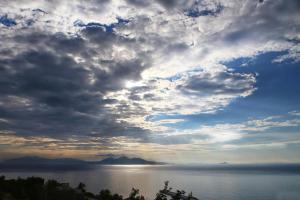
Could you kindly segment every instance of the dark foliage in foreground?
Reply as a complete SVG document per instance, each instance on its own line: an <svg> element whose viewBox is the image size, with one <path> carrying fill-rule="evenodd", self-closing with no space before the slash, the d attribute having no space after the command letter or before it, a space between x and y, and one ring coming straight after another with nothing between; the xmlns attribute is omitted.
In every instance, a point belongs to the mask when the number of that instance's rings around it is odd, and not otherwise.
<svg viewBox="0 0 300 200"><path fill-rule="evenodd" d="M128 197L124 198L118 194L113 194L108 190L101 190L98 194L94 194L86 191L84 183L79 183L79 185L75 188L70 187L68 183L60 183L54 180L50 180L46 181L42 178L36 177L32 177L25 179L20 178L7 180L4 176L0 176L0 200L145 200L144 196L140 195L138 189L132 188L132 190ZM168 182L166 182L164 189L160 190L157 194L155 200L165 200L169 199L173 200L188 199L192 199L194 198L190 195L187 197L184 196L185 192L183 191L171 192L171 188L168 187ZM169 196L171 198L166 198Z"/></svg>

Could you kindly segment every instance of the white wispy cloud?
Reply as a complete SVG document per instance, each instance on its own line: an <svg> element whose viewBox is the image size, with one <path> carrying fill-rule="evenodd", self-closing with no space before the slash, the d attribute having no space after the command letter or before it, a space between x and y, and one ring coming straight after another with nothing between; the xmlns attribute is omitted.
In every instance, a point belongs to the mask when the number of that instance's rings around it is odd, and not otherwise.
<svg viewBox="0 0 300 200"><path fill-rule="evenodd" d="M199 128L187 129L168 133L167 136L180 136L189 137L189 144L208 145L217 145L222 144L220 148L228 149L239 148L239 146L242 148L258 148L284 146L288 144L300 143L298 139L299 135L297 132L292 132L287 130L287 128L294 127L300 127L300 120L297 115L291 118L289 113L285 115L270 116L266 118L249 120L241 123L223 123L211 125L204 125L197 127ZM280 131L274 132L274 130L279 128L283 128L284 132ZM207 136L200 139L198 136Z"/></svg>
<svg viewBox="0 0 300 200"><path fill-rule="evenodd" d="M290 127L299 125L299 119L280 120L273 118L252 120L239 124L217 124L213 126L203 126L196 130L187 130L183 131L168 127L167 124L181 123L184 119L166 119L158 121L149 121L148 117L154 115L189 115L203 113L215 113L229 105L232 101L252 95L256 90L257 74L237 72L227 67L224 63L242 57L252 58L262 53L283 51L287 53L274 59L274 63L288 60L299 61L299 4L292 0L256 1L242 0L224 0L152 1L120 0L60 1L56 0L28 1L1 0L0 5L0 16L4 16L5 21L0 22L0 34L1 38L0 55L1 63L6 74L3 81L11 86L11 91L1 88L1 92L6 94L0 98L0 106L14 113L22 113L27 116L34 114L29 122L19 117L8 119L0 115L0 123L16 131L16 134L49 134L59 138L63 133L83 135L98 135L119 138L129 136L151 141L153 135L145 136L147 131L165 136L167 142L179 142L179 139L170 138L169 135L195 135L208 137L203 139L188 137L183 141L198 144L207 144L222 143L242 139L244 132L265 131L273 127ZM54 113L67 113L64 119L71 119L67 124L49 117ZM50 129L52 133L38 133ZM68 90L61 89L63 85L68 85ZM62 107L68 108L67 112L61 112ZM298 116L299 112L293 111L291 115ZM31 91L25 94L24 86ZM80 148L75 145L64 145L69 147ZM20 124L17 129L13 124Z"/></svg>

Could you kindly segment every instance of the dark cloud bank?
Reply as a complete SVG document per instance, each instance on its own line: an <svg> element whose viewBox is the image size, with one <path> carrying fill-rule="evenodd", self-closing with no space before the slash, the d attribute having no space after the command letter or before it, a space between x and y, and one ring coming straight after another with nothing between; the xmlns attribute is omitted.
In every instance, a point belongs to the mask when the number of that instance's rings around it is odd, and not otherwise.
<svg viewBox="0 0 300 200"><path fill-rule="evenodd" d="M6 38L6 43L13 43L14 47L25 46L26 50L11 52L10 48L0 52L0 64L1 68L0 85L1 96L0 101L0 118L6 120L1 122L1 130L9 131L24 135L49 135L57 137L63 137L69 135L82 135L98 134L103 136L122 135L133 135L137 132L144 132L139 128L130 126L123 122L117 122L117 115L106 110L105 105L113 103L115 99L104 99L103 97L107 92L122 89L125 80L136 80L140 78L140 73L146 68L145 61L139 59L127 60L111 60L101 58L95 62L90 59L100 52L105 54L110 52L113 44L131 45L132 41L118 36L112 32L107 32L101 27L94 26L85 28L76 36L69 36L62 33L55 34L36 32L17 35L11 38ZM81 63L74 61L77 55L85 60Z"/></svg>
<svg viewBox="0 0 300 200"><path fill-rule="evenodd" d="M1 48L0 55L0 127L2 132L12 132L25 136L32 136L39 135L62 138L74 135L98 136L107 137L123 135L136 138L144 138L144 141L148 141L146 135L149 131L132 125L120 120L125 118L127 106L126 101L119 109L119 113L113 112L106 107L120 100L103 98L109 92L121 90L127 80L139 80L143 71L151 66L151 53L143 51L139 44L148 38L132 39L118 35L113 28L130 22L119 18L117 23L106 25L95 23L81 24L81 29L77 34L71 35L64 33L52 33L36 29L16 31L13 35L6 35L2 37L2 44L7 44L7 48ZM300 7L298 1L276 1L267 5L261 5L266 10L251 14L247 13L239 20L233 23L236 27L216 35L231 44L249 38L273 37L271 34L279 32L283 34L292 25L283 25L290 12L294 16ZM246 75L226 71L214 74L204 73L200 75L191 76L187 82L176 88L186 95L213 95L217 94L224 95L240 94L252 90L256 78L249 80ZM217 3L214 8L207 8L199 1L177 1L157 0L156 2L168 11L176 8L185 13L188 17L215 16L223 12L223 7ZM134 58L122 59L111 56L114 46L125 46L137 54ZM151 86L133 88L129 99L133 101L139 101L141 97L137 94L151 90ZM16 26L18 22L4 14L0 20L6 27ZM186 141L177 137L169 137L167 142L152 140L157 143L188 143L191 139L187 137ZM149 6L148 1L138 0L127 0L131 5L140 6ZM143 95L143 99L160 101L150 92ZM185 44L177 46L172 43L168 51L190 47ZM157 41L150 41L160 46L160 40L156 37ZM256 24L257 19L263 19L261 23ZM143 113L143 110L137 107L138 112ZM279 17L273 14L274 9ZM297 26L294 32L299 31ZM264 0L259 3L265 4ZM273 28L274 25L280 28Z"/></svg>

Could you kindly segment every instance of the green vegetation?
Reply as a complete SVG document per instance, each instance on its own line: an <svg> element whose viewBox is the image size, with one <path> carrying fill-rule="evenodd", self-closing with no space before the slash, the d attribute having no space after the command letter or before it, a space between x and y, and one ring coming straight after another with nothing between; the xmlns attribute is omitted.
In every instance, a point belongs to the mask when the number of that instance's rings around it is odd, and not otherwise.
<svg viewBox="0 0 300 200"><path fill-rule="evenodd" d="M20 178L7 180L4 176L0 176L0 199L3 200L145 200L144 196L140 195L138 189L133 188L128 197L124 198L118 194L113 194L108 190L101 190L98 194L94 194L86 191L85 184L81 183L75 188L70 187L68 183L60 183L54 180L50 180L46 181L42 178L36 177L31 177L24 179ZM190 195L186 197L184 196L185 192L183 191L171 192L172 189L168 187L168 182L165 182L165 187L157 193L155 200L165 200L169 199L173 200L188 199L196 199Z"/></svg>

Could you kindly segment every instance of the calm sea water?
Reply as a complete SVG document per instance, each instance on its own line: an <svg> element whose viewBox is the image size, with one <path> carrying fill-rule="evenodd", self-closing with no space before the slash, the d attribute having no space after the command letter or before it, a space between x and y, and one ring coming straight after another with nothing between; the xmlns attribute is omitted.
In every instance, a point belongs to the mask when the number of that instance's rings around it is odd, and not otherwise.
<svg viewBox="0 0 300 200"><path fill-rule="evenodd" d="M0 171L0 175L4 175L8 178L12 178L34 176L44 177L46 179L55 179L64 182L69 182L72 186L76 186L80 182L84 182L87 186L87 190L96 193L103 189L109 189L113 192L127 196L132 187L139 188L142 194L148 199L153 199L157 191L162 188L165 180L169 180L171 188L178 189L182 189L188 192L192 191L194 196L202 200L300 200L300 173L292 173L276 171L256 171L226 170L201 170L194 168L184 168L160 166L100 166L95 169L80 171L33 172L6 172Z"/></svg>

